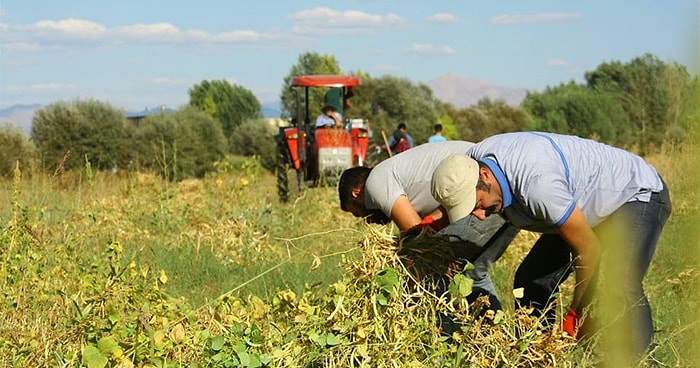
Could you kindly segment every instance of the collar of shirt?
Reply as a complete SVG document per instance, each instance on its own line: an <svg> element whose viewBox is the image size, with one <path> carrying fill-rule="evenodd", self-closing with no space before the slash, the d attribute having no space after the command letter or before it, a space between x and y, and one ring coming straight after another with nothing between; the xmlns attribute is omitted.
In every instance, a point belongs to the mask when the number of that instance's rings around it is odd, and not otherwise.
<svg viewBox="0 0 700 368"><path fill-rule="evenodd" d="M485 164L491 171L494 175L500 187L503 203L500 213L504 212L505 208L509 207L512 203L513 195L509 184L504 173L500 167L497 163L493 158L488 157L478 161Z"/></svg>

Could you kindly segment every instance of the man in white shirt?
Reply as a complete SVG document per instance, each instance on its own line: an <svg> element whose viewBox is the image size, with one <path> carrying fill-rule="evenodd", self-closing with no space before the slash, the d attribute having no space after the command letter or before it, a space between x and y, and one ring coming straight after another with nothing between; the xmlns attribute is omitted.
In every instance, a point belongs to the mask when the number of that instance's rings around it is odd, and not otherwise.
<svg viewBox="0 0 700 368"><path fill-rule="evenodd" d="M317 116L315 127L343 127L342 117L341 114L336 111L334 107L330 105L327 105L323 107L321 115Z"/></svg>

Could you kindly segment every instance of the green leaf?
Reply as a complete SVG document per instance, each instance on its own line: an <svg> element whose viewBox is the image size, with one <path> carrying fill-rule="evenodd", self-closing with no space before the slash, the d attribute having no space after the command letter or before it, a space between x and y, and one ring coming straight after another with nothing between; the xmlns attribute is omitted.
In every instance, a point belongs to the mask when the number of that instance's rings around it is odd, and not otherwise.
<svg viewBox="0 0 700 368"><path fill-rule="evenodd" d="M379 272L375 277L375 281L380 288L388 292L392 292L396 286L398 286L400 280L398 275L395 270L388 268Z"/></svg>
<svg viewBox="0 0 700 368"><path fill-rule="evenodd" d="M326 344L330 346L334 346L340 344L341 342L339 338L334 334L330 333L329 332L326 336Z"/></svg>
<svg viewBox="0 0 700 368"><path fill-rule="evenodd" d="M501 310L497 310L494 317L493 322L495 324L497 324L502 323L505 317L505 313Z"/></svg>
<svg viewBox="0 0 700 368"><path fill-rule="evenodd" d="M376 297L377 303L383 306L389 305L388 304L388 300L387 296L383 293L379 293Z"/></svg>
<svg viewBox="0 0 700 368"><path fill-rule="evenodd" d="M112 325L117 324L115 323L119 322L119 312L114 308L110 308L108 312L108 319Z"/></svg>
<svg viewBox="0 0 700 368"><path fill-rule="evenodd" d="M106 337L99 340L97 346L100 352L105 355L108 356L120 348L119 344L116 341L113 337L109 336L110 337Z"/></svg>
<svg viewBox="0 0 700 368"><path fill-rule="evenodd" d="M473 280L462 274L457 274L450 283L449 288L449 292L452 299L459 300L463 299L472 292Z"/></svg>
<svg viewBox="0 0 700 368"><path fill-rule="evenodd" d="M223 348L225 341L224 337L219 335L214 337L210 339L210 346L213 351L219 351Z"/></svg>
<svg viewBox="0 0 700 368"><path fill-rule="evenodd" d="M108 362L108 358L102 355L99 349L93 345L89 345L84 348L82 355L82 363L89 368L101 368L106 366Z"/></svg>
<svg viewBox="0 0 700 368"><path fill-rule="evenodd" d="M251 363L251 359L250 354L249 354L246 352L239 352L241 353L237 353L241 366L248 367L249 367Z"/></svg>

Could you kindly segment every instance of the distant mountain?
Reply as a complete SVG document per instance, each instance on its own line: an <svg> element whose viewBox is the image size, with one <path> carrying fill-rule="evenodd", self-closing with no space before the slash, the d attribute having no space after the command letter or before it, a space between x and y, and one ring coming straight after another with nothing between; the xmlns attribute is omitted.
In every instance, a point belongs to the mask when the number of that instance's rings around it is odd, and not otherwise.
<svg viewBox="0 0 700 368"><path fill-rule="evenodd" d="M280 104L279 102L267 102L265 103L261 103L263 117L269 119L273 119L280 118L281 113Z"/></svg>
<svg viewBox="0 0 700 368"><path fill-rule="evenodd" d="M478 103L479 100L485 97L495 100L502 99L509 105L514 106L520 105L526 95L527 90L523 88L516 88L497 86L484 81L466 77L458 74L445 74L434 79L426 83L433 91L435 97L445 102L451 103L457 108L467 108Z"/></svg>
<svg viewBox="0 0 700 368"><path fill-rule="evenodd" d="M35 111L44 106L37 104L33 104L31 105L14 105L4 109L0 109L0 124L10 123L18 127L28 135L30 134L32 121Z"/></svg>

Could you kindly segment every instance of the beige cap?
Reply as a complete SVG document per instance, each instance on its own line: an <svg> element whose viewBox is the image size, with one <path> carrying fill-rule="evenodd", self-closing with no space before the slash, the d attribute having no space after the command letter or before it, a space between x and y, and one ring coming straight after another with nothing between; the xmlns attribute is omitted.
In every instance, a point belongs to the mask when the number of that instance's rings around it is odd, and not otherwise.
<svg viewBox="0 0 700 368"><path fill-rule="evenodd" d="M476 202L476 187L479 177L479 165L474 159L462 154L453 154L442 160L434 172L431 181L431 192L433 197L446 209L451 224L469 215L473 212Z"/></svg>

